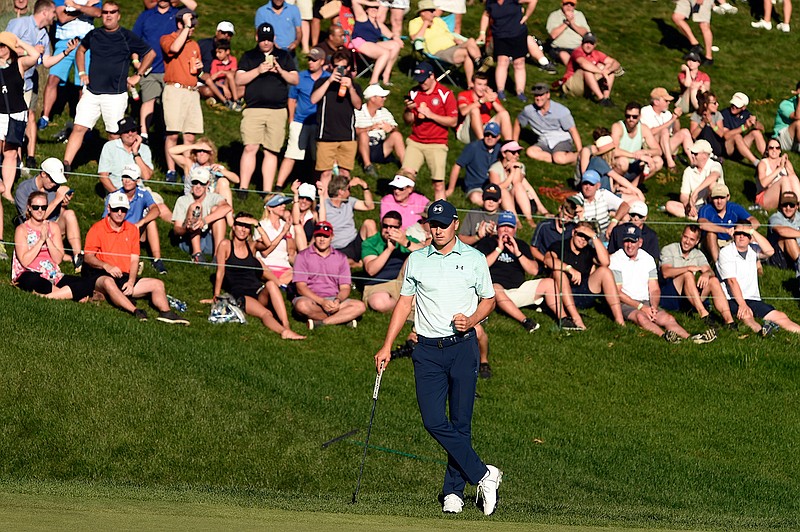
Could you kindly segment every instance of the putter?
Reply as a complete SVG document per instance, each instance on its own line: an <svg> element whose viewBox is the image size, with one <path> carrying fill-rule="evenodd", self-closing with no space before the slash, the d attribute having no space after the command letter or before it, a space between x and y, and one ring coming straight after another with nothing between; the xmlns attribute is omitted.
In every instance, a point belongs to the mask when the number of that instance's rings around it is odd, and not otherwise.
<svg viewBox="0 0 800 532"><path fill-rule="evenodd" d="M353 504L357 503L357 498L363 474L364 467L368 446L369 448L369 440L374 419L382 375L384 368L382 363L376 378L372 397L373 401L366 437L364 444L364 449L360 466L356 489L353 494L351 503Z"/></svg>

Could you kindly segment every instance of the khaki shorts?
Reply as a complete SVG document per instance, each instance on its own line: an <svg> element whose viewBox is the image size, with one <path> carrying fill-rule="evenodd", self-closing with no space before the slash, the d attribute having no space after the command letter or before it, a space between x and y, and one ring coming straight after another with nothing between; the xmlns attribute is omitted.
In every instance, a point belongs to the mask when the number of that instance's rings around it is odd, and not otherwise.
<svg viewBox="0 0 800 532"><path fill-rule="evenodd" d="M800 152L800 146L797 141L793 138L789 127L787 127L780 131L777 138L781 146L782 151L786 152L791 151Z"/></svg>
<svg viewBox="0 0 800 532"><path fill-rule="evenodd" d="M23 95L25 101L27 105L29 110L32 110L35 114L38 103L38 93L33 90L25 91Z"/></svg>
<svg viewBox="0 0 800 532"><path fill-rule="evenodd" d="M373 294L385 292L389 294L393 299L397 300L399 297L402 284L402 280L398 279L372 285L366 285L363 292L362 301L368 304L368 300Z"/></svg>
<svg viewBox="0 0 800 532"><path fill-rule="evenodd" d="M294 0L286 3L295 4L300 13L301 20L308 21L312 20L313 16L313 0Z"/></svg>
<svg viewBox="0 0 800 532"><path fill-rule="evenodd" d="M462 123L457 129L456 134L456 139L465 144L468 144L477 139L474 132L471 127L471 115L467 114ZM499 124L499 122L496 115L489 120L489 122L494 122Z"/></svg>
<svg viewBox="0 0 800 532"><path fill-rule="evenodd" d="M154 100L162 96L164 88L164 73L152 73L152 72L141 79L140 84L141 101L146 102Z"/></svg>
<svg viewBox="0 0 800 532"><path fill-rule="evenodd" d="M584 96L587 90L584 81L584 70L577 70L566 82L562 87L563 93L568 96ZM595 79L600 79L603 77L599 74L594 74Z"/></svg>
<svg viewBox="0 0 800 532"><path fill-rule="evenodd" d="M203 115L198 91L165 84L162 97L165 127L167 132L173 132L203 134Z"/></svg>
<svg viewBox="0 0 800 532"><path fill-rule="evenodd" d="M688 0L677 0L674 12L682 16L686 19L690 19L698 23L709 23L711 19L712 7L715 3L712 1L704 1L700 7L699 12L692 14L692 8L696 2Z"/></svg>
<svg viewBox="0 0 800 532"><path fill-rule="evenodd" d="M444 144L424 144L408 139L405 156L401 167L418 172L424 163L429 167L432 181L444 181L446 177L446 166L448 149L448 145Z"/></svg>
<svg viewBox="0 0 800 532"><path fill-rule="evenodd" d="M526 280L520 287L513 289L506 289L505 292L509 299L513 302L516 307L521 308L533 305L541 305L545 298L541 296L537 298L536 293L538 286L542 279Z"/></svg>
<svg viewBox="0 0 800 532"><path fill-rule="evenodd" d="M247 108L243 111L240 131L243 143L247 145L259 144L271 152L278 153L283 146L286 136L286 129L288 117L288 111L284 109Z"/></svg>
<svg viewBox="0 0 800 532"><path fill-rule="evenodd" d="M332 170L335 160L340 168L351 170L354 168L355 160L357 149L357 141L327 142L317 141L316 146L317 153L315 170L320 171Z"/></svg>
<svg viewBox="0 0 800 532"><path fill-rule="evenodd" d="M466 49L466 43L461 43L443 50L438 51L434 56L448 63L455 65L455 55L458 50L462 49Z"/></svg>

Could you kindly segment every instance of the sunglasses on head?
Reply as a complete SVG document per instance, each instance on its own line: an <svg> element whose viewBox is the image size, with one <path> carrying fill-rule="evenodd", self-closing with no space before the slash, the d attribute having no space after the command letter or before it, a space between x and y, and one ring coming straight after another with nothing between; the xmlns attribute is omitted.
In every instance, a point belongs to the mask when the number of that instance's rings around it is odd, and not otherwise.
<svg viewBox="0 0 800 532"><path fill-rule="evenodd" d="M113 213L118 213L122 212L123 213L127 213L129 209L124 207L115 207L108 209Z"/></svg>
<svg viewBox="0 0 800 532"><path fill-rule="evenodd" d="M42 210L40 211L45 211L47 207L46 203L45 205L31 205L30 208L33 211Z"/></svg>

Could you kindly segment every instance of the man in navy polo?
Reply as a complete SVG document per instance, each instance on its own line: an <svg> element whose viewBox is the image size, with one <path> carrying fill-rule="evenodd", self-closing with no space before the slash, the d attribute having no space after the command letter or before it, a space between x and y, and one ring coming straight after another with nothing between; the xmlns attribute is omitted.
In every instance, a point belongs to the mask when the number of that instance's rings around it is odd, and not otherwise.
<svg viewBox="0 0 800 532"><path fill-rule="evenodd" d="M734 227L738 223L748 221L756 230L760 224L758 220L739 204L729 201L730 197L728 186L717 183L711 189L709 203L703 206L698 213L698 222L704 233L703 242L707 256L709 256L711 262L717 262L720 248L731 243Z"/></svg>
<svg viewBox="0 0 800 532"><path fill-rule="evenodd" d="M450 197L454 192L460 171L463 167L466 171L463 187L466 195L470 202L479 206L483 205L483 189L488 180L488 168L497 161L500 153L498 145L500 133L500 125L495 122L488 122L484 127L484 138L471 142L464 148L452 169L445 197Z"/></svg>
<svg viewBox="0 0 800 532"><path fill-rule="evenodd" d="M475 328L495 308L495 295L487 263L483 254L460 241L456 236L459 223L455 207L446 201L438 200L429 206L427 219L432 236L432 244L410 254L407 263L399 299L392 316L383 346L374 357L377 370L382 371L390 361L392 345L415 303L415 327L419 340L413 354L417 399L425 428L448 453L448 462L443 488L445 513L461 513L463 505L463 491L467 481L478 486L478 501L482 500L484 515L491 515L494 511L502 473L497 467L484 464L471 446L471 425L479 362L479 350ZM445 413L448 400L450 417ZM448 283L440 282L445 275Z"/></svg>

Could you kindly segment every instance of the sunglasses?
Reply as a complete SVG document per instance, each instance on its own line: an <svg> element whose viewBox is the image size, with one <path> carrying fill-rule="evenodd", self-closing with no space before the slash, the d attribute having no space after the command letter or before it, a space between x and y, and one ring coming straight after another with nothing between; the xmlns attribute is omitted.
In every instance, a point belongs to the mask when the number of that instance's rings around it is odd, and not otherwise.
<svg viewBox="0 0 800 532"><path fill-rule="evenodd" d="M44 211L47 209L47 205L31 205L30 208L33 211L40 211L38 210Z"/></svg>
<svg viewBox="0 0 800 532"><path fill-rule="evenodd" d="M633 219L639 219L644 218L644 216L640 214L636 213L631 213L630 216Z"/></svg>
<svg viewBox="0 0 800 532"><path fill-rule="evenodd" d="M192 186L204 186L207 184L203 182L198 180L192 180L191 183Z"/></svg>
<svg viewBox="0 0 800 532"><path fill-rule="evenodd" d="M752 236L749 233L741 231L735 231L734 234L734 236L743 236L749 238Z"/></svg>
<svg viewBox="0 0 800 532"><path fill-rule="evenodd" d="M234 227L239 227L250 228L250 225L242 222L235 221L234 223Z"/></svg>
<svg viewBox="0 0 800 532"><path fill-rule="evenodd" d="M484 133L484 137L487 137L496 138L500 136L492 133Z"/></svg>
<svg viewBox="0 0 800 532"><path fill-rule="evenodd" d="M391 225L384 223L383 222L382 227L385 229L399 229L402 227L399 225Z"/></svg>
<svg viewBox="0 0 800 532"><path fill-rule="evenodd" d="M779 207L784 208L782 207L796 208L797 206L797 204L796 203L786 202L788 203L784 203Z"/></svg>
<svg viewBox="0 0 800 532"><path fill-rule="evenodd" d="M115 14L119 12L118 8L117 10L103 10L100 12L104 15L108 15Z"/></svg>
<svg viewBox="0 0 800 532"><path fill-rule="evenodd" d="M201 153L210 154L212 153L211 150L197 149L193 151L196 153Z"/></svg>
<svg viewBox="0 0 800 532"><path fill-rule="evenodd" d="M711 197L712 201L714 200L718 200L725 199L728 197L726 196L718 196L714 197Z"/></svg>
<svg viewBox="0 0 800 532"><path fill-rule="evenodd" d="M627 119L637 119L641 116L638 114L627 114L626 112L625 117Z"/></svg>
<svg viewBox="0 0 800 532"><path fill-rule="evenodd" d="M128 208L122 207L115 207L108 210L113 213L118 213L123 212L121 213L126 213L130 210Z"/></svg>
<svg viewBox="0 0 800 532"><path fill-rule="evenodd" d="M589 240L592 238L588 235L584 233L580 232L575 232L575 235L588 241Z"/></svg>
<svg viewBox="0 0 800 532"><path fill-rule="evenodd" d="M781 149L780 146L768 146L767 149L770 150L779 150Z"/></svg>

